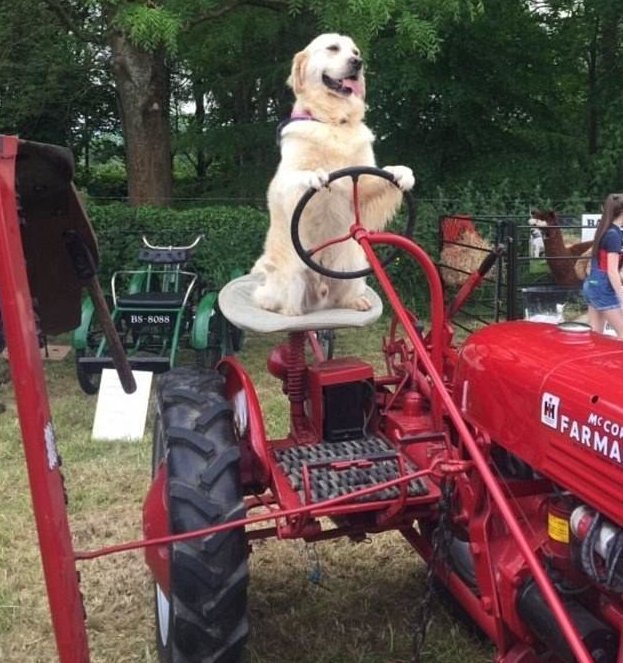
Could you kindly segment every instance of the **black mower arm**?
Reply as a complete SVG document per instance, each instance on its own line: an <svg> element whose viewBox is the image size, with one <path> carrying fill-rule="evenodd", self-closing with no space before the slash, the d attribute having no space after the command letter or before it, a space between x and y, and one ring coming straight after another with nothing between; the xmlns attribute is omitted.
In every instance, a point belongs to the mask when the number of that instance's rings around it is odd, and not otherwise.
<svg viewBox="0 0 623 663"><path fill-rule="evenodd" d="M70 256L79 281L88 289L109 348L112 361L117 373L124 392L130 394L136 391L136 382L110 313L96 273L97 269L94 258L91 253L88 246L80 234L76 230L65 231L64 236L67 250Z"/></svg>

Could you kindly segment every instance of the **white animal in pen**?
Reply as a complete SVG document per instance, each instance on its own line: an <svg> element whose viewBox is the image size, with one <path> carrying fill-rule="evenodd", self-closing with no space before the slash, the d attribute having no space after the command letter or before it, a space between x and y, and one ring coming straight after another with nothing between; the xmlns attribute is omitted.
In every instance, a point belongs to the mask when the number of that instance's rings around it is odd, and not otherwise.
<svg viewBox="0 0 623 663"><path fill-rule="evenodd" d="M529 252L530 258L539 258L545 255L545 249L542 231L537 227L539 224L538 219L530 218L528 224L531 226L530 231L529 244L530 248Z"/></svg>

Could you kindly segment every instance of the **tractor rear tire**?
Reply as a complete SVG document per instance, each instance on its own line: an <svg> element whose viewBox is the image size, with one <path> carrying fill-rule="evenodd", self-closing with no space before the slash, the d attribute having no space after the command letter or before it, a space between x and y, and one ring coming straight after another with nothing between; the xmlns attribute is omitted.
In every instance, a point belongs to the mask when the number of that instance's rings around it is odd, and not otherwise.
<svg viewBox="0 0 623 663"><path fill-rule="evenodd" d="M162 376L158 388L158 409L154 428L153 467L155 472L162 460L166 460L170 533L183 533L243 518L245 514L239 467L240 454L234 434L231 408L223 395L223 378L216 372L185 367L172 370ZM155 586L156 604L157 642L160 661L164 663L238 663L242 661L249 630L247 614L248 549L244 528L238 528L203 537L177 542L170 545L170 592L168 598L160 586Z"/></svg>

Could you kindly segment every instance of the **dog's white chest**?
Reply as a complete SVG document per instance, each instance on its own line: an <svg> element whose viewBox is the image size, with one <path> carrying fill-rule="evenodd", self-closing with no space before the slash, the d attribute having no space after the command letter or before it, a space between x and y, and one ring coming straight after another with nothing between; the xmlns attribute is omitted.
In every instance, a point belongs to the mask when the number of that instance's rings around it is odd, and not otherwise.
<svg viewBox="0 0 623 663"><path fill-rule="evenodd" d="M371 131L364 125L349 127L336 126L317 122L297 122L287 126L282 133L282 159L289 161L306 162L306 168L323 167L326 171L352 165L373 165L374 161L372 146L374 137Z"/></svg>

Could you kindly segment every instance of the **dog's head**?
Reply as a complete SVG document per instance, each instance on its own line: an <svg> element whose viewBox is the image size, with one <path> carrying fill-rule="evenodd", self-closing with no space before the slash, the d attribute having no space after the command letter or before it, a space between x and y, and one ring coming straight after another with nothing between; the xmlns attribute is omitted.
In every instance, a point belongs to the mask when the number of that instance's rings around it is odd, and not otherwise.
<svg viewBox="0 0 623 663"><path fill-rule="evenodd" d="M333 33L319 35L306 48L295 55L290 76L288 82L297 97L297 103L313 114L330 114L326 121L361 119L364 110L365 84L363 61L359 50L351 38Z"/></svg>

